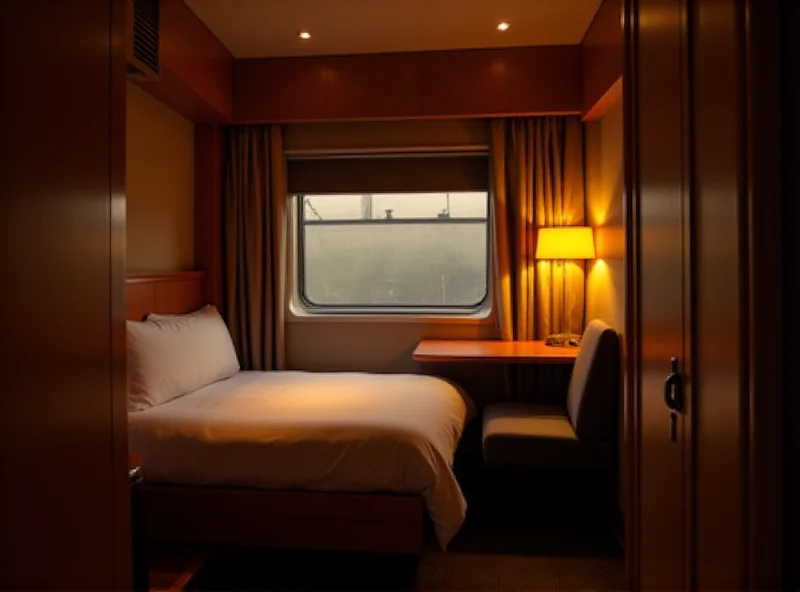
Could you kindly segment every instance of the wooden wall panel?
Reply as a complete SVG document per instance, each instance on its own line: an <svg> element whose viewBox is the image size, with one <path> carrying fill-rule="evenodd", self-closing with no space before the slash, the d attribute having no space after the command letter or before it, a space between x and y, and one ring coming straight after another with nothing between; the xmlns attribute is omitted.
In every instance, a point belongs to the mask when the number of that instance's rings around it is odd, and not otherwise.
<svg viewBox="0 0 800 592"><path fill-rule="evenodd" d="M233 116L237 123L300 121L313 118L324 119L327 114L326 87L328 75L326 61L321 58L277 58L261 60L235 60L234 65Z"/></svg>
<svg viewBox="0 0 800 592"><path fill-rule="evenodd" d="M233 58L224 46L181 0L161 0L161 80L153 82L140 82L142 87L163 102L192 121L214 121L225 122L230 120L232 108L232 94Z"/></svg>
<svg viewBox="0 0 800 592"><path fill-rule="evenodd" d="M604 0L581 44L583 89L582 94L582 111L587 122L601 118L605 112L621 95L621 83L624 61L624 38L622 22L622 0Z"/></svg>
<svg viewBox="0 0 800 592"><path fill-rule="evenodd" d="M581 113L581 59L579 46L521 48L349 56L237 60L234 65L234 120L243 123L408 118L429 118L471 116L525 115L551 113Z"/></svg>
<svg viewBox="0 0 800 592"><path fill-rule="evenodd" d="M203 289L205 273L200 271L186 271L157 274L129 274L124 281L126 319L136 321L143 320L147 313L174 314L182 314L196 310L204 304Z"/></svg>
<svg viewBox="0 0 800 592"><path fill-rule="evenodd" d="M216 305L221 311L223 302L222 287L222 205L224 174L224 133L222 127L216 124L197 124L195 128L195 202L194 217L195 265L206 272L206 278L204 292L204 302Z"/></svg>
<svg viewBox="0 0 800 592"><path fill-rule="evenodd" d="M155 304L156 300L154 283L140 282L125 285L125 307L127 320L140 321L150 312L155 311Z"/></svg>
<svg viewBox="0 0 800 592"><path fill-rule="evenodd" d="M120 275L124 270L124 199L122 179L125 134L123 73L119 70L122 46L122 0L83 0L79 2L26 1L0 3L2 70L14 88L0 97L0 141L4 158L0 160L0 246L6 255L0 265L4 289L0 316L2 320L3 386L0 393L3 409L0 418L0 589L109 590L130 587L130 522L127 498L127 433L119 387L125 382L124 349L120 352L122 309Z"/></svg>
<svg viewBox="0 0 800 592"><path fill-rule="evenodd" d="M343 56L328 58L327 107L331 116L337 119L389 119L404 116L409 113L419 112L422 89L420 85L419 69L422 58L419 54L410 53L406 54L389 54L381 56L377 62L375 56L365 55Z"/></svg>
<svg viewBox="0 0 800 592"><path fill-rule="evenodd" d="M597 121L605 117L609 110L621 100L623 96L623 77L619 77L612 85L589 110L584 112L582 117L582 121L587 122Z"/></svg>
<svg viewBox="0 0 800 592"><path fill-rule="evenodd" d="M422 115L427 116L485 116L575 113L580 112L580 49L576 46L557 46L425 53L422 63Z"/></svg>
<svg viewBox="0 0 800 592"><path fill-rule="evenodd" d="M183 314L194 311L203 306L203 282L202 277L194 281L172 282L164 282L157 285L155 294L156 298L156 306L154 310L159 310L166 314Z"/></svg>
<svg viewBox="0 0 800 592"><path fill-rule="evenodd" d="M197 91L187 84L176 74L167 68L163 68L160 79L156 81L145 81L133 80L144 90L176 112L192 122L226 122L230 120L230 114L221 114L202 98Z"/></svg>
<svg viewBox="0 0 800 592"><path fill-rule="evenodd" d="M161 0L162 52L162 59L165 66L180 77L186 84L192 88L213 108L223 115L231 114L232 57L225 47L207 28L181 0Z"/></svg>

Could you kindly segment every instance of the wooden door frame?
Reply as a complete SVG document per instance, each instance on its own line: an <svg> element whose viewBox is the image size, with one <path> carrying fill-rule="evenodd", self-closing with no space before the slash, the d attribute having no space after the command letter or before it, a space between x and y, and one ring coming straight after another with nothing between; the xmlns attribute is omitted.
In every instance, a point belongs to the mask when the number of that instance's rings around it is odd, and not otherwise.
<svg viewBox="0 0 800 592"><path fill-rule="evenodd" d="M637 57L633 49L636 45L636 32L632 24L636 17L634 0L623 0L624 68L623 73L623 155L625 250L625 301L624 380L625 384L623 422L624 433L623 444L625 452L624 463L624 494L623 507L625 527L625 547L624 551L627 588L633 590L638 588L639 543L637 518L639 513L638 468L639 457L638 402L638 385L641 368L639 345L641 341L639 312L639 213L633 189L638 186L638 170L633 149L637 132L637 102L635 93Z"/></svg>
<svg viewBox="0 0 800 592"><path fill-rule="evenodd" d="M783 551L782 529L783 507L783 351L781 313L782 274L780 229L781 225L780 64L780 14L776 3L759 0L744 0L741 23L741 65L744 71L742 127L745 131L740 164L745 180L743 210L747 220L741 251L741 266L746 270L740 293L743 302L741 324L745 331L740 359L748 379L741 400L746 445L742 447L740 460L746 486L741 518L745 535L742 563L743 582L751 589L770 589L780 587ZM637 151L637 55L638 32L634 26L638 15L639 0L623 0L623 20L625 44L624 95L625 226L626 234L625 406L624 419L625 447L625 557L628 588L638 590L639 540L637 519L640 508L638 473L640 434L638 424L641 363L640 354L641 337L639 311L639 231ZM692 584L693 536L688 539L688 581ZM694 494L689 488L687 520L693 522Z"/></svg>

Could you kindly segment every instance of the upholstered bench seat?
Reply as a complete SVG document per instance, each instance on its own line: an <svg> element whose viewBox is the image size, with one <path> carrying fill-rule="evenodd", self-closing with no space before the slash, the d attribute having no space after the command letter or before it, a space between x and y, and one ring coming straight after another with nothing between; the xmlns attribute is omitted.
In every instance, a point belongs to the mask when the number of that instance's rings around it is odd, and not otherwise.
<svg viewBox="0 0 800 592"><path fill-rule="evenodd" d="M487 407L483 419L483 451L485 462L494 465L528 465L559 467L603 467L612 464L614 451L612 445L605 442L584 442L578 439L565 409L560 407L519 403L497 403Z"/></svg>
<svg viewBox="0 0 800 592"><path fill-rule="evenodd" d="M618 334L600 320L593 320L587 325L569 383L565 407L546 406L529 403L506 402L490 404L484 409L483 430L483 450L485 462L490 465L516 465L557 467L611 467L615 460L617 406L620 393L620 347Z"/></svg>

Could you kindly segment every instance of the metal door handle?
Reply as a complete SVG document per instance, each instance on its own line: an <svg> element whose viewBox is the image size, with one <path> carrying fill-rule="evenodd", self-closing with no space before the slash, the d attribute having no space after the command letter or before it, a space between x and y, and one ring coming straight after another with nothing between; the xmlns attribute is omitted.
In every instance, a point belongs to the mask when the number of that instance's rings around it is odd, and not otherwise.
<svg viewBox="0 0 800 592"><path fill-rule="evenodd" d="M667 377L665 381L664 392L664 397L666 406L673 411L680 412L682 409L683 400L682 393L682 379L679 370L677 357L672 357L671 360L672 371Z"/></svg>

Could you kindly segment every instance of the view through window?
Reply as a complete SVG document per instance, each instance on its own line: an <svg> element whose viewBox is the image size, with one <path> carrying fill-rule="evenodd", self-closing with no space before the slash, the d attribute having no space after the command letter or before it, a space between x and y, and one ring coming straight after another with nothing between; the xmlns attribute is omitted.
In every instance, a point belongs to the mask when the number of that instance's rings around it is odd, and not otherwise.
<svg viewBox="0 0 800 592"><path fill-rule="evenodd" d="M488 281L488 193L480 192L343 195L298 195L300 254L299 269L301 294L307 306L325 308L407 308L472 310L481 305L486 298Z"/></svg>

